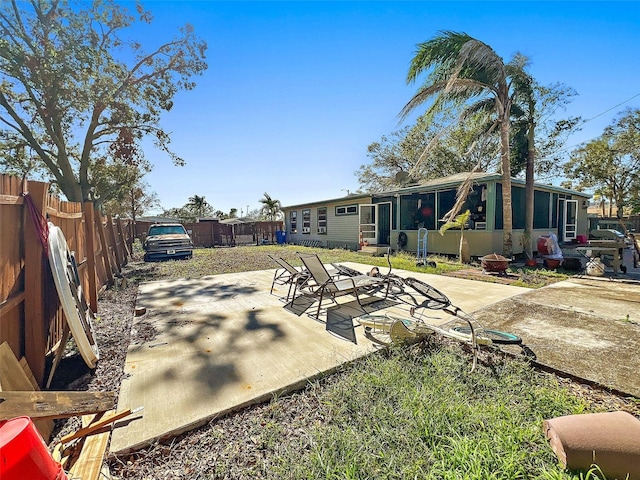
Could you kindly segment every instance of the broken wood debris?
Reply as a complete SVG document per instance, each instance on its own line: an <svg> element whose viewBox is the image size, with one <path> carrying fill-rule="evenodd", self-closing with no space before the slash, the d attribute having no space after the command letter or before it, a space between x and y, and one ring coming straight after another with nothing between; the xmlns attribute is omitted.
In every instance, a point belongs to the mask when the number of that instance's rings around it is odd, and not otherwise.
<svg viewBox="0 0 640 480"><path fill-rule="evenodd" d="M13 351L7 342L3 342L0 346L0 392L15 391L34 391L39 390L39 386L25 358L18 361ZM33 422L46 442L48 442L54 425L52 420L36 420Z"/></svg>
<svg viewBox="0 0 640 480"><path fill-rule="evenodd" d="M140 407L133 410L127 409L118 412L112 410L102 414L82 416L83 427L74 433L62 437L55 447L53 454L54 459L60 463L69 474L69 478L78 478L84 480L99 480L102 467L112 428L114 423L140 411L144 407Z"/></svg>
<svg viewBox="0 0 640 480"><path fill-rule="evenodd" d="M34 419L51 419L82 415L108 411L114 408L116 403L116 392L64 391L2 391L0 397L4 401L0 402L0 419L8 419L20 416L28 416Z"/></svg>

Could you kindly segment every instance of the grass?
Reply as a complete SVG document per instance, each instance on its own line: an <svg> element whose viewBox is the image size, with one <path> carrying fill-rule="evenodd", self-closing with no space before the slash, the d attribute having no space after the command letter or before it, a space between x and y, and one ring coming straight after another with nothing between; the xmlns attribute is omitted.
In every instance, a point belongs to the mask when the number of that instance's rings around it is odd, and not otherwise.
<svg viewBox="0 0 640 480"><path fill-rule="evenodd" d="M387 273L388 265L386 257L364 256L350 250L317 248L289 245L283 246L273 245L263 246L244 246L229 248L195 249L192 259L162 262L146 264L146 268L151 271L145 272L148 281L149 275L164 279L193 278L208 275L268 269L273 269L277 266L267 255L279 256L295 266L303 265L296 253L317 253L325 263L352 262L378 266L383 274ZM416 265L415 255L407 252L400 252L391 256L392 269L433 274L445 274L469 268L469 265L462 264L453 259L441 256L431 256L427 259L435 263L435 267L431 266ZM509 273L520 277L512 284L532 288L537 288L567 278L563 273L544 269L510 268ZM140 244L136 244L137 253L141 256ZM491 281L494 277L487 275L486 280Z"/></svg>
<svg viewBox="0 0 640 480"><path fill-rule="evenodd" d="M307 411L297 415L291 413L291 397L274 398L268 408L268 417L257 418L251 428L251 442L262 460L245 463L240 468L224 455L216 459L214 478L323 479L502 479L531 478L551 480L605 478L595 470L587 475L563 471L542 434L543 419L589 411L591 407L557 382L556 377L536 372L524 361L491 356L473 374L469 374L470 356L460 345L431 341L411 348L394 348L356 361L341 368L339 372L310 383L304 391L294 394L313 406L312 415ZM325 263L357 262L386 267L386 258L364 257L348 251L286 246L198 249L191 260L141 264L137 280L195 277L206 275L276 268L266 254L278 255L296 265L301 265L296 252L316 252ZM413 256L401 254L391 258L394 269L440 274L467 267L444 258L435 258L436 267L417 267ZM528 287L544 283L536 276L559 275L553 271L523 271L521 276ZM214 427L211 436L221 435ZM223 436L211 441L226 441Z"/></svg>
<svg viewBox="0 0 640 480"><path fill-rule="evenodd" d="M305 426L304 441L283 441L283 426L290 422L285 409L278 408L279 399L273 400L270 420L252 440L271 450L269 464L251 466L247 477L294 479L462 479L577 479L582 477L563 472L542 434L542 420L556 416L585 412L586 404L557 385L553 377L538 374L522 361L501 359L469 374L469 357L461 353L459 346L435 343L409 348L394 348L385 354L373 355L353 363L329 378L312 383L305 394L315 396L316 417L325 418L324 422Z"/></svg>

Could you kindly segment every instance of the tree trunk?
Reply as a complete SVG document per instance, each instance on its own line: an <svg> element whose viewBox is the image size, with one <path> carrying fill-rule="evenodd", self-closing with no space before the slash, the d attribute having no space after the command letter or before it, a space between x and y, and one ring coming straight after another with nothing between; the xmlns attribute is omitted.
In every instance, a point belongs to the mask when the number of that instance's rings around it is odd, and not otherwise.
<svg viewBox="0 0 640 480"><path fill-rule="evenodd" d="M535 126L534 122L530 122L527 138L528 144L526 167L525 198L525 225L523 237L523 247L526 257L530 259L533 258L532 239L534 208L534 175L535 153Z"/></svg>
<svg viewBox="0 0 640 480"><path fill-rule="evenodd" d="M462 230L461 232L461 236L459 250L459 256L461 263L466 264L470 263L470 251L469 246L467 241L464 237Z"/></svg>
<svg viewBox="0 0 640 480"><path fill-rule="evenodd" d="M507 258L511 258L513 254L513 220L512 207L511 184L510 152L509 135L510 125L508 115L508 107L502 112L500 123L501 147L502 183L503 230L503 255Z"/></svg>

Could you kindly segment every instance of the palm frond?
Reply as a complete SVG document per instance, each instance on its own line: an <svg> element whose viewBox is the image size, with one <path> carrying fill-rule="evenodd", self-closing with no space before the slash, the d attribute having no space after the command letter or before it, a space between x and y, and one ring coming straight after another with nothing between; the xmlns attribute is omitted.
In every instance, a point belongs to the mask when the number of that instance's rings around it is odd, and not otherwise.
<svg viewBox="0 0 640 480"><path fill-rule="evenodd" d="M483 42L475 39L471 39L461 48L458 59L458 65L469 67L472 71L481 73L486 75L486 79L492 79L486 84L494 84L506 80L506 73L503 59L489 46Z"/></svg>
<svg viewBox="0 0 640 480"><path fill-rule="evenodd" d="M456 201L451 209L443 216L443 220L448 223L454 220L459 214L466 201L468 196L473 190L473 182L474 184L473 174L481 170L481 165L478 163L472 170L465 180L459 186L456 193Z"/></svg>
<svg viewBox="0 0 640 480"><path fill-rule="evenodd" d="M446 71L452 68L459 53L463 45L472 38L468 34L449 31L441 31L437 36L426 42L418 44L418 48L411 62L407 77L407 83L412 83L419 75L432 68L440 69Z"/></svg>

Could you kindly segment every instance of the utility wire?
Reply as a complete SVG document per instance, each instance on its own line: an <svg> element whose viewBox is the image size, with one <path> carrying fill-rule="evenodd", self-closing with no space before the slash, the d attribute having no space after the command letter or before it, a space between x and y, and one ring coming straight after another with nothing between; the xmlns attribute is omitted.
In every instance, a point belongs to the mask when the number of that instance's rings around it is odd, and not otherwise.
<svg viewBox="0 0 640 480"><path fill-rule="evenodd" d="M639 92L628 99L614 106L595 116L591 118L584 121L581 125L583 125L595 119L624 104L639 96L640 96Z"/></svg>
<svg viewBox="0 0 640 480"><path fill-rule="evenodd" d="M640 96L640 92L631 97L626 100L615 105L604 111L574 126L568 134L569 135L575 130L580 127L589 122L596 119L617 108L627 103L635 98ZM564 147L556 151L556 153L566 152L574 148L585 144L590 141L596 138L592 138L579 143L569 146ZM542 158L547 158L546 156Z"/></svg>

